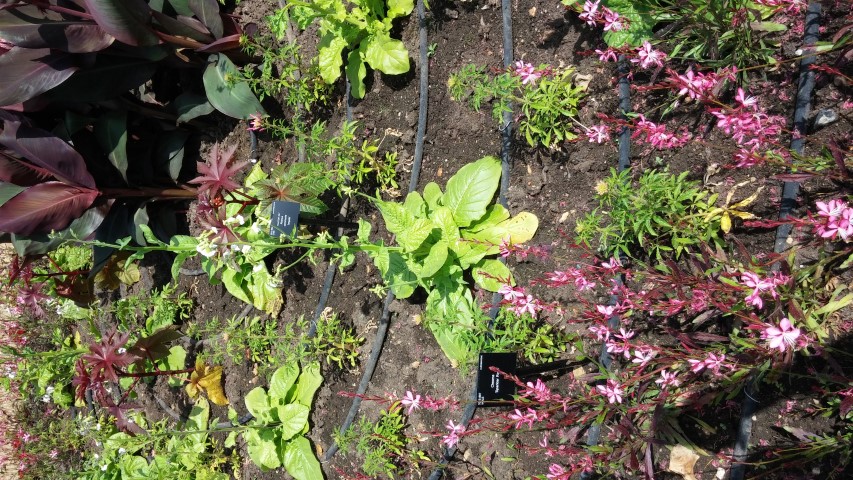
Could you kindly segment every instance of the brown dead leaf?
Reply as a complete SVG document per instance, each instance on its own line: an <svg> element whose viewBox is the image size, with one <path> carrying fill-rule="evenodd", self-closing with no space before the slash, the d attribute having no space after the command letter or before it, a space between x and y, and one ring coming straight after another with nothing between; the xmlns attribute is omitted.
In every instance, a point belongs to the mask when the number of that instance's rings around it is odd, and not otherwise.
<svg viewBox="0 0 853 480"><path fill-rule="evenodd" d="M672 450L670 455L669 470L670 472L682 475L685 480L698 480L694 474L694 466L700 457L690 449L681 445L676 445Z"/></svg>
<svg viewBox="0 0 853 480"><path fill-rule="evenodd" d="M221 380L222 374L222 366L216 366L209 367L203 361L197 360L195 368L190 377L190 382L186 387L186 391L191 398L197 398L201 391L204 391L209 400L215 404L220 406L224 406L230 404L224 393Z"/></svg>

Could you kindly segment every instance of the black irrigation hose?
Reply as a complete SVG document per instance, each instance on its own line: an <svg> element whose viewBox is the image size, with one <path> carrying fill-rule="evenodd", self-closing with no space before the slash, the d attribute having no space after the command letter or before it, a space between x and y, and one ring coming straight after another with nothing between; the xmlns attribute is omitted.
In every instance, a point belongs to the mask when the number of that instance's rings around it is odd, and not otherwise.
<svg viewBox="0 0 853 480"><path fill-rule="evenodd" d="M617 70L618 78L619 106L621 117L626 120L626 114L631 112L629 74L629 64L626 56L620 55L618 62ZM630 128L626 125L620 130L619 141L619 149L618 169L620 173L630 167ZM587 432L587 445L594 446L599 443L601 432L601 424L594 424ZM606 345L602 344L599 356L599 363L604 370L609 370L613 360L606 349ZM608 326L612 331L618 328L621 320L619 315L612 315L608 320ZM608 304L612 306L619 303L618 295L611 295ZM593 477L594 473L585 471L580 476L581 480L587 480ZM613 279L619 287L624 284L624 277L620 275Z"/></svg>
<svg viewBox="0 0 853 480"><path fill-rule="evenodd" d="M499 202L502 206L507 207L507 195L510 181L512 126L512 120L511 104L502 116L501 143L501 176L499 192ZM503 59L504 67L508 68L512 65L514 52L512 25L512 4L510 0L502 0L501 4L503 31ZM459 425L467 428L476 411L477 405L477 380L475 376L472 386L470 397L463 412ZM427 480L440 480L444 475L445 469L456 453L457 446L444 448L443 455ZM489 328L490 328L499 310L500 294L494 293L492 301L492 307L489 312L490 321Z"/></svg>
<svg viewBox="0 0 853 480"><path fill-rule="evenodd" d="M809 48L818 42L821 7L819 2L811 2L808 7L805 20L804 49L808 54L801 59L797 94L792 127L801 135L791 140L791 150L799 154L803 152L804 138L807 132L807 119L810 109L811 97L815 84L815 74L809 67L815 60L815 55ZM755 397L760 379L757 372L753 372L749 383L745 386L741 412L733 454L733 463L730 469L729 480L743 480L746 471L748 452L748 445L752 429L752 418L758 408L759 403ZM788 218L796 204L796 200L799 190L799 182L784 181L779 217L780 221ZM774 247L775 253L781 253L787 249L787 242L792 230L792 225L780 225L777 229ZM780 263L773 264L773 270L780 268Z"/></svg>
<svg viewBox="0 0 853 480"><path fill-rule="evenodd" d="M415 147L415 155L410 183L408 191L410 193L416 189L422 162L424 138L426 128L428 97L428 70L427 39L425 15L423 0L418 0L417 7L419 24L420 60L420 73L419 122ZM394 294L390 290L385 298L379 324L372 343L370 355L367 362L350 409L345 420L339 429L341 433L345 432L355 420L362 400L361 396L366 392L370 381L377 365L390 322L390 306L394 299ZM340 448L334 441L323 457L323 462L328 462ZM350 96L348 94L348 112L350 111L349 100Z"/></svg>

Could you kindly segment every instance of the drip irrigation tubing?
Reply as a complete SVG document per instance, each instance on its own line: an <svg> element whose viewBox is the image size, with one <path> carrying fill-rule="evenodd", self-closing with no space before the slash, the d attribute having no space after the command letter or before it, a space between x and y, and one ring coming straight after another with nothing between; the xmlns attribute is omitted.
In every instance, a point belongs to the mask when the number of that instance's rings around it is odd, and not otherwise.
<svg viewBox="0 0 853 480"><path fill-rule="evenodd" d="M631 111L629 73L629 62L625 56L621 55L618 60L617 68L619 104L620 114L623 119L627 119L626 114ZM630 142L631 134L629 126L625 125L620 129L618 152L619 152L618 169L620 173L630 167ZM587 445L594 446L600 442L601 424L595 424L587 431ZM602 344L599 355L599 364L606 371L610 370L612 359L607 350L606 345ZM621 322L620 315L613 315L608 318L608 327L612 330L618 329ZM580 480L589 480L596 473L592 471L583 471L580 476ZM614 294L609 297L608 305L613 306L619 304L619 297ZM624 285L624 279L621 274L614 278L617 287Z"/></svg>
<svg viewBox="0 0 853 480"><path fill-rule="evenodd" d="M424 140L426 129L428 101L428 54L424 0L417 0L417 10L419 25L419 55L420 67L418 127L416 133L416 139L414 157L411 177L408 190L409 194L416 189L422 162ZM394 299L393 293L389 290L384 300L382 313L371 347L371 351L351 406L339 432L343 433L352 425L359 410L362 398L367 389L376 367L386 338L391 316L390 307ZM328 462L335 455L340 447L334 441L323 456L323 463ZM350 110L348 94L348 113Z"/></svg>
<svg viewBox="0 0 853 480"><path fill-rule="evenodd" d="M501 143L501 177L499 191L499 203L506 208L507 204L507 196L510 180L512 129L512 105L510 104L502 116ZM503 32L502 38L503 46L503 59L504 67L508 68L512 65L514 52L512 25L512 5L510 0L502 0L501 5ZM459 425L467 428L477 409L477 380L475 375L468 401L462 415ZM456 453L456 446L444 448L438 463L429 476L427 480L440 480L444 475L445 469ZM492 300L492 307L489 312L489 330L499 310L500 294L494 293Z"/></svg>
<svg viewBox="0 0 853 480"><path fill-rule="evenodd" d="M808 6L805 19L804 50L810 53L803 57L800 64L799 79L793 119L793 128L798 134L791 140L790 149L798 154L803 154L804 138L807 132L807 119L811 104L811 97L815 84L815 73L809 68L815 61L815 56L811 48L818 40L821 8L820 3L813 1ZM733 453L733 463L730 469L729 480L742 480L746 472L748 453L748 445L752 429L753 417L760 404L756 398L758 386L761 379L758 372L753 371L749 382L744 388L744 395ZM800 186L799 182L784 181L779 214L779 220L784 220L790 216L795 206ZM787 242L792 230L791 224L777 226L774 248L775 253L783 253L787 248ZM779 261L772 266L772 270L777 271L781 266Z"/></svg>

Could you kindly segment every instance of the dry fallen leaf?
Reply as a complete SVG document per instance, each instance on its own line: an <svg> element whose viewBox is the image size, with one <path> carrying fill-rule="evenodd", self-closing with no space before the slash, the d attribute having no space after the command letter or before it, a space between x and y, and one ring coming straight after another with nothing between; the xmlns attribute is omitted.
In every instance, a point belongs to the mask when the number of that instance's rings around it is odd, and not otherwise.
<svg viewBox="0 0 853 480"><path fill-rule="evenodd" d="M690 449L680 445L676 445L672 450L670 455L669 470L670 472L682 475L685 480L697 480L693 472L695 464L700 457Z"/></svg>
<svg viewBox="0 0 853 480"><path fill-rule="evenodd" d="M197 361L195 368L190 377L190 382L186 387L186 391L191 398L196 398L203 389L210 401L219 406L224 406L229 404L228 400L225 395L221 384L222 370L221 366L208 367L203 361Z"/></svg>

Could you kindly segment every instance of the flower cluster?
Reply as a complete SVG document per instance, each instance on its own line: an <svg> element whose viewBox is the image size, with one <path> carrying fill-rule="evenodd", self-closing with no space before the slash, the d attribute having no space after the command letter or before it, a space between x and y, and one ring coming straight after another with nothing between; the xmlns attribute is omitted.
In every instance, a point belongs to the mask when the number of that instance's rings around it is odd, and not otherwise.
<svg viewBox="0 0 853 480"><path fill-rule="evenodd" d="M438 398L434 398L428 395L422 396L407 390L406 396L399 400L401 404L407 407L407 414L410 415L413 411L421 409L432 411L437 411L444 410L449 408L454 409L458 407L458 401L450 397Z"/></svg>
<svg viewBox="0 0 853 480"><path fill-rule="evenodd" d="M608 403L612 404L617 403L622 403L625 392L623 388L619 383L612 379L608 379L605 385L597 385L596 390L598 393L607 397Z"/></svg>
<svg viewBox="0 0 853 480"><path fill-rule="evenodd" d="M465 434L467 428L463 425L456 425L451 419L446 426L450 432L446 435L442 436L442 441L448 448L452 448L456 446L460 440L460 436Z"/></svg>
<svg viewBox="0 0 853 480"><path fill-rule="evenodd" d="M631 63L639 63L640 67L646 69L654 67L663 67L663 62L666 58L666 54L659 50L655 50L648 41L644 41L641 47L636 48L636 53L637 57L631 59Z"/></svg>
<svg viewBox="0 0 853 480"><path fill-rule="evenodd" d="M632 139L642 139L653 147L661 150L666 149L680 148L688 143L693 137L686 129L679 134L667 131L665 125L655 123L646 119L643 114L638 114L634 130L632 134Z"/></svg>
<svg viewBox="0 0 853 480"><path fill-rule="evenodd" d="M752 272L742 272L740 282L747 287L753 289L752 293L745 299L746 303L754 306L759 309L763 309L764 303L760 295L764 292L768 292L774 300L780 296L776 289L778 286L786 284L790 278L775 271L770 277L762 279L756 274Z"/></svg>
<svg viewBox="0 0 853 480"><path fill-rule="evenodd" d="M847 241L853 233L853 208L849 207L847 202L838 199L834 199L827 202L818 201L816 204L818 210L817 214L817 218L812 217L815 233L821 237L833 240L838 238Z"/></svg>
<svg viewBox="0 0 853 480"><path fill-rule="evenodd" d="M595 26L600 23L604 25L604 31L620 31L627 28L627 21L616 12L606 7L600 5L600 0L593 1L586 0L579 15L580 19L585 21L590 26Z"/></svg>
<svg viewBox="0 0 853 480"><path fill-rule="evenodd" d="M717 127L733 138L740 146L749 148L750 152L755 152L761 147L768 143L769 138L777 136L781 133L784 119L778 116L771 116L761 111L754 97L747 97L743 89L738 88L735 98L737 104L735 108L709 108L709 112L717 118Z"/></svg>
<svg viewBox="0 0 853 480"><path fill-rule="evenodd" d="M533 84L547 72L544 70L538 70L531 64L521 61L517 61L513 70L514 73L520 77L522 81L522 85Z"/></svg>
<svg viewBox="0 0 853 480"><path fill-rule="evenodd" d="M531 295L526 293L524 289L520 287L513 287L505 283L497 292L504 296L501 305L508 306L508 310L519 316L528 313L535 318L540 310L541 311L544 307L540 300L536 299Z"/></svg>

